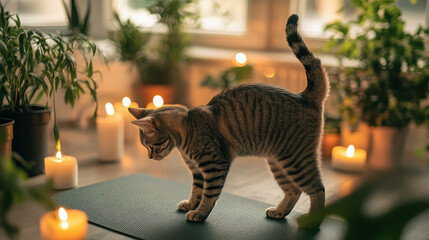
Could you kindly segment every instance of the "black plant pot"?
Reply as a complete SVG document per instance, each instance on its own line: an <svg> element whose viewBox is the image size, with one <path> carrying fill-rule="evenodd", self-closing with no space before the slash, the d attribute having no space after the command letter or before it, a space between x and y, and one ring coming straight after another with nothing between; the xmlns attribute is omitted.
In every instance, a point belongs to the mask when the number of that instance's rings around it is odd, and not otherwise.
<svg viewBox="0 0 429 240"><path fill-rule="evenodd" d="M11 157L12 149L13 129L14 120L6 118L0 118L0 161Z"/></svg>
<svg viewBox="0 0 429 240"><path fill-rule="evenodd" d="M30 177L35 176L44 172L44 158L47 154L48 138L48 129L51 110L40 106L31 106L28 112L0 112L0 117L4 117L12 119L15 121L13 128L14 137L12 143L12 150L20 155L24 159L28 166L24 165L18 161L17 165L26 171Z"/></svg>

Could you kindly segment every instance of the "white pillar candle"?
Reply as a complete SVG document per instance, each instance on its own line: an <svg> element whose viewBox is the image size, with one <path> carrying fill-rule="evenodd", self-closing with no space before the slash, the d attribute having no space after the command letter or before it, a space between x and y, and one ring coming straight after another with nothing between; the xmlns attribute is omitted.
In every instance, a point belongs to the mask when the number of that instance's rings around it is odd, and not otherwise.
<svg viewBox="0 0 429 240"><path fill-rule="evenodd" d="M361 149L355 149L353 145L351 145L347 148L340 146L335 146L332 150L332 166L338 169L348 171L361 171L364 169L366 161L367 154L365 150Z"/></svg>
<svg viewBox="0 0 429 240"><path fill-rule="evenodd" d="M68 209L60 208L57 210L51 211L43 215L40 220L40 230L41 236L43 240L82 240L86 238L88 221L85 212L79 210L73 209Z"/></svg>
<svg viewBox="0 0 429 240"><path fill-rule="evenodd" d="M98 147L99 159L102 161L116 161L121 159L123 155L124 147L124 129L123 118L121 114L115 114L115 112L112 103L107 103L106 106L107 117L99 117L96 119L96 123L98 142Z"/></svg>
<svg viewBox="0 0 429 240"><path fill-rule="evenodd" d="M134 108L138 108L138 104L136 102L132 102L129 97L124 97L122 100L122 104L118 102L114 104L114 108L115 110L118 114L122 114L124 123L124 135L125 141L130 142L135 142L138 137L139 132L138 127L130 122L136 119L134 117L128 110L129 107Z"/></svg>
<svg viewBox="0 0 429 240"><path fill-rule="evenodd" d="M78 167L76 158L71 156L64 155L63 156L59 150L55 156L51 156L45 157L44 161L45 165L45 174L46 180L53 179L53 188L58 190L65 189L73 188L77 186L78 180Z"/></svg>

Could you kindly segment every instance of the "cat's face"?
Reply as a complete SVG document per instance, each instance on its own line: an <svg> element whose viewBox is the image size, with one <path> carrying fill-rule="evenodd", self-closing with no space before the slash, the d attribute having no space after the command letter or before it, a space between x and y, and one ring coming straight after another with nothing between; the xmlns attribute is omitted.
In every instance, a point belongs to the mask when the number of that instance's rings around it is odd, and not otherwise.
<svg viewBox="0 0 429 240"><path fill-rule="evenodd" d="M139 108L130 108L129 110L131 114L135 116L137 120L133 121L132 123L139 127L140 135L140 139L143 146L147 149L148 153L148 158L156 160L161 160L168 156L175 146L173 141L170 136L167 132L163 127L161 122L157 117L157 115L154 110Z"/></svg>
<svg viewBox="0 0 429 240"><path fill-rule="evenodd" d="M151 159L158 160L158 161L163 159L170 154L171 151L173 150L174 146L173 142L168 135L164 135L159 133L158 131L154 132L149 132L149 133L143 129L140 129L140 139L143 146L147 149L148 153L148 157Z"/></svg>

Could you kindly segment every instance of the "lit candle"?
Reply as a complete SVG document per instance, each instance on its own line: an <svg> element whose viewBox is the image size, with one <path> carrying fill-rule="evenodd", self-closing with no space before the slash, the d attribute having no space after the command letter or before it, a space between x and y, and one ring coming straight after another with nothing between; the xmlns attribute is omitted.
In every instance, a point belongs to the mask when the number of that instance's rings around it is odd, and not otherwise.
<svg viewBox="0 0 429 240"><path fill-rule="evenodd" d="M124 129L123 118L121 114L116 114L113 106L110 102L105 105L107 116L105 117L99 117L96 119L96 123L98 142L98 147L99 159L102 161L114 161L122 159L124 148Z"/></svg>
<svg viewBox="0 0 429 240"><path fill-rule="evenodd" d="M59 150L55 156L51 156L45 157L44 161L45 167L45 176L46 180L52 179L53 183L53 188L58 190L65 189L73 188L77 186L78 180L78 167L76 158L71 156L64 155L63 156Z"/></svg>
<svg viewBox="0 0 429 240"><path fill-rule="evenodd" d="M122 114L123 118L124 126L124 137L126 141L131 142L136 140L138 136L139 130L138 132L138 127L132 124L131 125L131 121L136 120L128 110L129 107L134 108L138 108L138 104L136 102L132 102L130 98L126 97L125 96L122 100L122 104L118 102L114 104L114 109L119 113L117 114Z"/></svg>
<svg viewBox="0 0 429 240"><path fill-rule="evenodd" d="M153 97L153 101L147 104L146 107L148 109L156 109L162 107L164 105L164 101L162 97L160 95L156 95Z"/></svg>
<svg viewBox="0 0 429 240"><path fill-rule="evenodd" d="M366 161L367 154L365 150L361 149L355 149L353 145L351 145L347 148L340 146L335 146L332 150L332 163L333 167L334 167L341 170L352 171L360 171L364 169Z"/></svg>
<svg viewBox="0 0 429 240"><path fill-rule="evenodd" d="M247 62L247 57L243 52L242 54L241 52L236 54L234 59L233 61L234 65L235 65L239 67L245 66Z"/></svg>
<svg viewBox="0 0 429 240"><path fill-rule="evenodd" d="M87 215L82 211L74 209L65 209L61 207L57 210L48 212L41 217L40 222L40 230L42 239L47 240L80 240L86 238L87 230Z"/></svg>

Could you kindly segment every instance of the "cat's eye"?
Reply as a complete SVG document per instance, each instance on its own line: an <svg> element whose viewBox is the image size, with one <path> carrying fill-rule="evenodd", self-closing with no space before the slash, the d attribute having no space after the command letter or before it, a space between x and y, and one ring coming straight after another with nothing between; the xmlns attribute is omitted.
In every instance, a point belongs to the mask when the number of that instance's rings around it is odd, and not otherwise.
<svg viewBox="0 0 429 240"><path fill-rule="evenodd" d="M160 142L153 144L155 146L161 146L162 145L170 139L167 138L165 139L160 141Z"/></svg>

